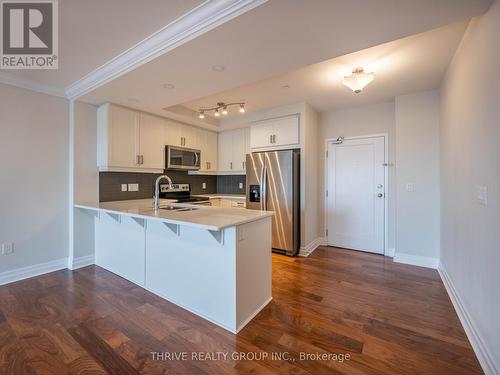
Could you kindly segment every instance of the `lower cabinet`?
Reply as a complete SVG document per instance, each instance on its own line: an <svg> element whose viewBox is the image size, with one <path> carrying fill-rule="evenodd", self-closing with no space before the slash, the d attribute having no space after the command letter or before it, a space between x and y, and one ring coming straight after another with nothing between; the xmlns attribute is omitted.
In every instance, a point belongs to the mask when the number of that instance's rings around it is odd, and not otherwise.
<svg viewBox="0 0 500 375"><path fill-rule="evenodd" d="M102 212L95 220L95 263L100 266L137 284L143 286L145 285L145 252L144 245L145 241L144 220L114 214L110 214Z"/></svg>

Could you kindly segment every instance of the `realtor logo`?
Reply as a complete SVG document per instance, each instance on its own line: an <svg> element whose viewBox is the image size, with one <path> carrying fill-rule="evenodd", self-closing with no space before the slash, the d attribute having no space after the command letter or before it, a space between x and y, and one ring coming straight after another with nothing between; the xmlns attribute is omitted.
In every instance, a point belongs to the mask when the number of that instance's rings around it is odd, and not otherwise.
<svg viewBox="0 0 500 375"><path fill-rule="evenodd" d="M17 0L5 0L0 2L1 36L0 69L58 69L58 5L57 0L33 0L29 1Z"/></svg>

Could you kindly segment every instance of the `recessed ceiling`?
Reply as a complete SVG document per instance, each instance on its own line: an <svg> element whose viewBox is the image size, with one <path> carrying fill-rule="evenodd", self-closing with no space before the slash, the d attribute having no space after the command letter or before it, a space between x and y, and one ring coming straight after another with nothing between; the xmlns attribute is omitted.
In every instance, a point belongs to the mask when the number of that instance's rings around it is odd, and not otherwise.
<svg viewBox="0 0 500 375"><path fill-rule="evenodd" d="M487 10L491 0L369 0L314 0L306 1L284 0L271 0L126 74L80 98L94 104L112 102L159 114L165 114L163 108L187 102L270 78L316 63L456 22L466 20ZM168 90L163 87L165 81L175 85L175 89ZM130 97L138 98L139 102L132 104L128 101ZM223 72L212 68L219 65L224 66ZM290 93L295 90L290 82ZM247 100L249 108L253 105Z"/></svg>
<svg viewBox="0 0 500 375"><path fill-rule="evenodd" d="M192 101L182 104L193 111L208 106L218 101L230 102L245 100L247 113L298 102L307 102L320 111L325 111L389 100L400 94L437 88L469 22L464 21L423 33L404 38L360 51L301 68L278 76ZM356 94L342 84L343 77L350 74L354 67L363 67L366 71L375 73L375 80L366 87L360 94ZM240 115L236 109L220 119L224 126L224 118L238 118Z"/></svg>
<svg viewBox="0 0 500 375"><path fill-rule="evenodd" d="M145 1L131 0L63 0L58 2L59 6L59 70L11 70L5 74L61 89L73 83L181 16L202 3L204 0L149 0Z"/></svg>

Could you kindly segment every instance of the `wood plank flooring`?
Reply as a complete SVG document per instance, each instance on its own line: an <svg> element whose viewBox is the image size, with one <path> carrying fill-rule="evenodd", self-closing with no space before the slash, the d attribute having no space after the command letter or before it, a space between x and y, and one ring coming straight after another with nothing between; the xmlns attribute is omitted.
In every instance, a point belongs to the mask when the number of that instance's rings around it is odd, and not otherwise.
<svg viewBox="0 0 500 375"><path fill-rule="evenodd" d="M248 325L236 336L176 306L97 266L91 266L74 271L60 271L0 287L0 374L291 374L482 374L481 369L468 341L437 272L433 270L399 264L381 256L334 248L320 248L308 258L291 258L273 254L273 301ZM326 355L320 359L300 357L306 355ZM208 360L200 360L203 354L213 356Z"/></svg>

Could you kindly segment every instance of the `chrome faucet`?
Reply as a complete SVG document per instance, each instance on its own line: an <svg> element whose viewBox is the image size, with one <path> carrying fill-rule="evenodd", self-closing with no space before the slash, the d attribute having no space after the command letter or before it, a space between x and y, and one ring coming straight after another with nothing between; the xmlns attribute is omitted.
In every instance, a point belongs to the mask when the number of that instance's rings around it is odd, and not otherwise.
<svg viewBox="0 0 500 375"><path fill-rule="evenodd" d="M160 205L160 201L159 197L160 193L160 182L162 179L166 179L168 181L169 185L169 189L174 189L172 181L170 177L166 175L161 175L156 179L155 186L155 191L153 199L153 206L155 210L158 210Z"/></svg>

